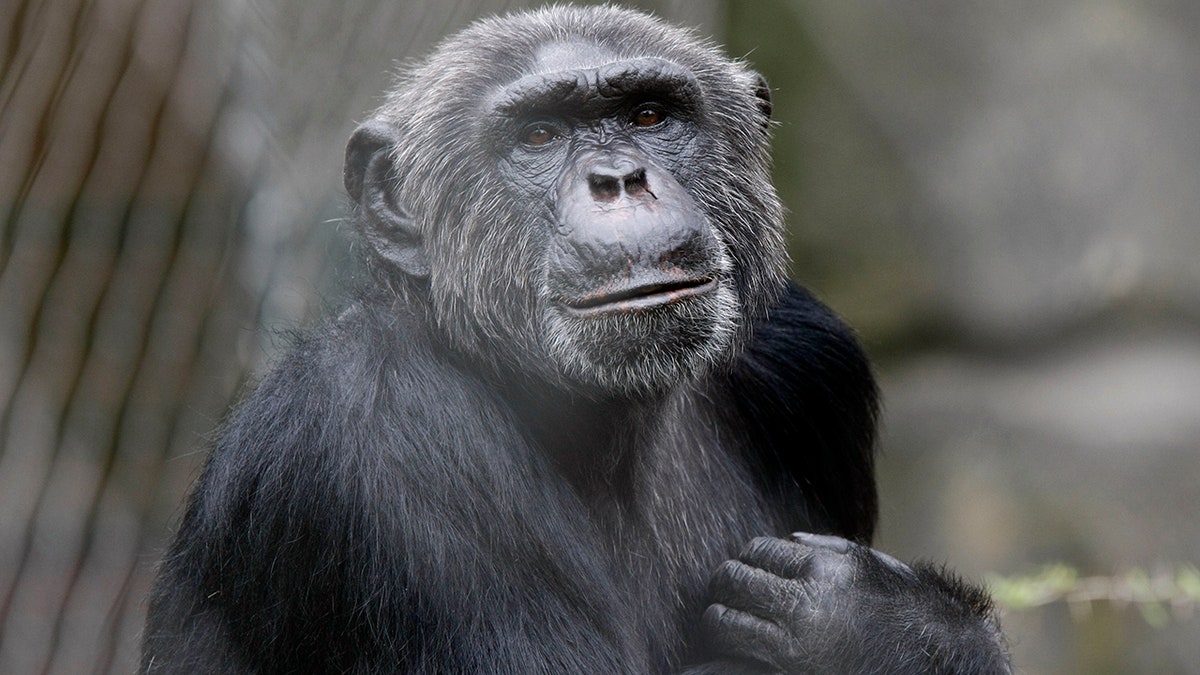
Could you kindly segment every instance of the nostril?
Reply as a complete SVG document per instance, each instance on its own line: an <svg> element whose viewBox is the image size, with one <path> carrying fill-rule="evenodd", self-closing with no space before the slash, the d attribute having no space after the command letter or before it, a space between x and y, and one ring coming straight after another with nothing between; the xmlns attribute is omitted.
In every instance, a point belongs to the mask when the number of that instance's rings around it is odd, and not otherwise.
<svg viewBox="0 0 1200 675"><path fill-rule="evenodd" d="M588 182L590 191L594 199L607 201L616 199L620 196L621 190L621 180L617 176L597 173L591 173L588 177Z"/></svg>
<svg viewBox="0 0 1200 675"><path fill-rule="evenodd" d="M651 199L658 199L652 191L648 181L647 168L624 158L618 158L614 161L606 162L598 162L588 167L586 178L591 196L595 201L616 201L625 196L637 199L645 199L647 194Z"/></svg>
<svg viewBox="0 0 1200 675"><path fill-rule="evenodd" d="M645 169L639 168L627 174L623 179L624 188L626 193L631 196L636 196L643 193L647 193L654 197L654 195L651 191L648 184Z"/></svg>

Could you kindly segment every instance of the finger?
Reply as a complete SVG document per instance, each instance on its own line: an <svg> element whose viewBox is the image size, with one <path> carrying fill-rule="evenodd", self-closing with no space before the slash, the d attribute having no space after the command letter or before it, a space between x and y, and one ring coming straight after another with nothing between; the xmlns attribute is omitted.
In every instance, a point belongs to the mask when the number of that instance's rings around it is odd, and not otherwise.
<svg viewBox="0 0 1200 675"><path fill-rule="evenodd" d="M795 532L791 534L791 538L798 543L816 548L826 549L837 553L846 554L850 553L857 545L850 541L841 537L831 535L817 534L802 532Z"/></svg>
<svg viewBox="0 0 1200 675"><path fill-rule="evenodd" d="M791 538L799 543L843 554L861 553L865 562L870 562L869 558L873 556L883 567L901 573L911 573L911 568L901 561L887 554L875 549L857 544L841 537L801 532L793 532Z"/></svg>
<svg viewBox="0 0 1200 675"><path fill-rule="evenodd" d="M804 598L806 592L804 586L798 581L779 577L769 572L735 560L722 562L713 578L710 593L713 600L729 607L760 615L775 617L791 613Z"/></svg>
<svg viewBox="0 0 1200 675"><path fill-rule="evenodd" d="M702 617L703 630L717 653L771 664L774 656L786 653L789 642L789 635L776 624L753 615L718 603L709 606Z"/></svg>
<svg viewBox="0 0 1200 675"><path fill-rule="evenodd" d="M744 562L784 578L795 579L805 576L807 568L809 549L797 543L774 537L760 537L752 540L739 558Z"/></svg>

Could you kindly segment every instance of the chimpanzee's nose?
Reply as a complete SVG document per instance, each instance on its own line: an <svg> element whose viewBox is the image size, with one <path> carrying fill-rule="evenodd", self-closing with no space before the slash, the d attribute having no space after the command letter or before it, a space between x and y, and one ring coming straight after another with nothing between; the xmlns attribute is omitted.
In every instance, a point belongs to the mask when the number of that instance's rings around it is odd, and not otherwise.
<svg viewBox="0 0 1200 675"><path fill-rule="evenodd" d="M597 201L613 201L619 198L623 193L632 197L636 197L644 193L651 194L647 182L645 169L640 167L635 168L630 164L617 167L595 167L588 173L588 183L592 197Z"/></svg>

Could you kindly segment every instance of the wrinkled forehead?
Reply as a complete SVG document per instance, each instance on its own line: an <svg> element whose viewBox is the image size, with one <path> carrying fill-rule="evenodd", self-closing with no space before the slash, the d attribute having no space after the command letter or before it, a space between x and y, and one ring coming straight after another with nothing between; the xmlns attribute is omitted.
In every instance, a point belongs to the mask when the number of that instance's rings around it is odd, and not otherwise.
<svg viewBox="0 0 1200 675"><path fill-rule="evenodd" d="M540 46L534 51L531 72L544 74L557 71L594 69L619 59L618 55L613 51L584 38L574 38L565 40L550 42Z"/></svg>
<svg viewBox="0 0 1200 675"><path fill-rule="evenodd" d="M499 114L512 114L531 109L581 105L606 99L612 100L621 96L642 95L674 100L681 103L694 102L699 98L699 85L690 71L671 61L657 57L632 57L584 39L572 39L551 42L537 48L532 56L529 71L523 76L500 87L487 98L486 107Z"/></svg>

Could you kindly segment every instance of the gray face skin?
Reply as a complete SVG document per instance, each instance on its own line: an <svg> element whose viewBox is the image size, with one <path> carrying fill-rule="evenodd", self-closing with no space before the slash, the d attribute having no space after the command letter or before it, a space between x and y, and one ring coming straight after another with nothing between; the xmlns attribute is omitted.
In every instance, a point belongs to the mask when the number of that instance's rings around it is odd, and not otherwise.
<svg viewBox="0 0 1200 675"><path fill-rule="evenodd" d="M620 388L634 377L646 381L668 383L727 352L739 321L739 304L730 259L718 231L679 180L704 149L697 118L702 105L699 85L690 73L670 61L653 58L617 60L598 47L572 42L551 44L539 52L536 72L511 83L496 96L488 120L497 144L507 148L501 174L524 199L541 200L552 217L545 245L545 274L541 294L548 352L562 371L605 388Z"/></svg>

